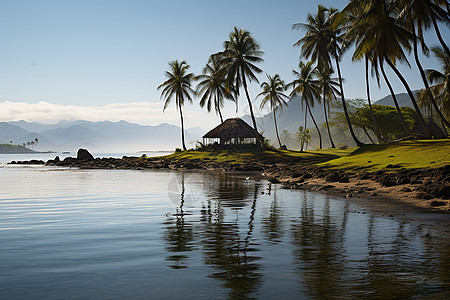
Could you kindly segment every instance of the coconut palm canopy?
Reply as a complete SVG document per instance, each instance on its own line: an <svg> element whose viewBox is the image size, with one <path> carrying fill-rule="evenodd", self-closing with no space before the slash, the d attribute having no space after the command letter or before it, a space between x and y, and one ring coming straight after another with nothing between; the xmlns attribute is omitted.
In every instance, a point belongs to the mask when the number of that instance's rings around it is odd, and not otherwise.
<svg viewBox="0 0 450 300"><path fill-rule="evenodd" d="M231 118L224 121L224 122L208 132L202 137L205 139L220 139L222 143L222 141L233 139L256 139L258 138L263 139L262 135L257 132L253 128L240 118Z"/></svg>

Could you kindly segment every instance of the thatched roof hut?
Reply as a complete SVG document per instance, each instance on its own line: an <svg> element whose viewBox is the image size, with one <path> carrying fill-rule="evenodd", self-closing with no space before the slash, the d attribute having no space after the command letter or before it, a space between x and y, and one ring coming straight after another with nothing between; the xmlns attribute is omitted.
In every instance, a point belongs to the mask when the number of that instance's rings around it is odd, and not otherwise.
<svg viewBox="0 0 450 300"><path fill-rule="evenodd" d="M220 144L256 144L258 136L261 140L263 139L262 135L256 132L253 128L240 118L231 118L224 121L224 122L208 132L203 136L204 143L208 143L209 144L217 142Z"/></svg>

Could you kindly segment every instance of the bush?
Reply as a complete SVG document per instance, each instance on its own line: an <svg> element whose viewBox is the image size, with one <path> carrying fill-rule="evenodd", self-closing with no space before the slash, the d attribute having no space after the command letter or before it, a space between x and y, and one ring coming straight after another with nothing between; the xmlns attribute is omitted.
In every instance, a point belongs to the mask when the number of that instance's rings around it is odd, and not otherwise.
<svg viewBox="0 0 450 300"><path fill-rule="evenodd" d="M177 148L176 147L175 152L181 152L181 149L179 148Z"/></svg>

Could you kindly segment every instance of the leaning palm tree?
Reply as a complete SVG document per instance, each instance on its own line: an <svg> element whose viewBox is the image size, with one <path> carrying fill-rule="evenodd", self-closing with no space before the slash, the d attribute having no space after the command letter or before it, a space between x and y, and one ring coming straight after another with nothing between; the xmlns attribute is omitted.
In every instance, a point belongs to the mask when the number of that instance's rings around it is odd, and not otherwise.
<svg viewBox="0 0 450 300"><path fill-rule="evenodd" d="M315 75L314 70L312 66L313 62L311 61L304 63L300 60L299 66L300 72L293 70L293 74L297 78L287 85L293 88L292 92L290 93L290 97L301 95L302 105L305 104L305 129L307 128L306 124L307 116L308 111L311 118L318 132L319 140L319 146L322 150L322 141L321 134L314 117L311 111L310 106L314 106L315 100L320 101L320 88L318 80L313 76Z"/></svg>
<svg viewBox="0 0 450 300"><path fill-rule="evenodd" d="M161 95L165 100L163 111L169 106L171 100L175 96L176 107L180 114L181 123L182 143L183 150L187 150L185 145L184 126L184 122L182 110L186 99L192 103L192 99L191 94L195 94L195 91L191 88L191 84L195 77L193 73L188 73L189 66L184 60L180 62L176 60L169 63L170 69L165 74L168 79L158 86L158 90L159 89L163 88Z"/></svg>
<svg viewBox="0 0 450 300"><path fill-rule="evenodd" d="M326 124L331 146L331 148L336 148L333 140L331 134L328 119L327 107L329 108L333 98L335 98L339 93L338 89L339 85L337 78L331 78L333 71L328 68L321 68L317 66L314 71L315 75L317 78L323 96L322 97L324 113Z"/></svg>
<svg viewBox="0 0 450 300"><path fill-rule="evenodd" d="M341 34L343 30L342 26L336 27L332 26L334 19L337 15L337 10L333 8L326 8L321 5L318 5L318 10L316 15L308 14L307 18L308 22L295 24L293 25L293 29L305 29L306 33L304 37L297 41L293 46L301 46L301 51L304 56L308 58L312 58L316 62L320 68L324 67L331 68L331 60L334 58L337 70L339 81L341 99L344 112L350 133L357 146L365 145L358 140L354 132L349 116L345 99L339 61L341 60Z"/></svg>
<svg viewBox="0 0 450 300"><path fill-rule="evenodd" d="M221 109L224 105L224 99L228 99L234 102L234 98L227 85L226 78L226 74L225 70L221 67L217 56L210 56L209 62L206 66L203 71L204 74L197 76L197 80L201 80L197 85L196 92L200 95L202 95L200 101L200 105L202 108L206 106L208 112L210 112L213 106L216 112L219 116L222 124L224 122L222 114Z"/></svg>
<svg viewBox="0 0 450 300"><path fill-rule="evenodd" d="M428 83L425 72L419 59L418 52L418 41L421 41L422 50L425 55L429 52L424 40L423 31L429 28L434 19L448 19L449 18L444 10L432 1L428 0L404 0L399 2L401 6L402 10L400 15L408 28L413 35L412 41L414 54L414 57L425 87L425 92L428 93L427 97L441 120L442 123L449 127L450 127L450 123L442 113L437 104ZM437 31L438 33L437 24L436 26ZM417 35L416 32L416 27L417 29ZM450 54L446 53L450 56Z"/></svg>
<svg viewBox="0 0 450 300"><path fill-rule="evenodd" d="M411 50L411 46L408 42L412 39L412 34L402 26L397 18L397 12L396 3L383 0L374 0L358 1L352 0L343 11L350 7L352 12L358 4L359 5L358 12L349 30L346 35L354 36L356 45L353 59L358 60L363 58L368 54L377 62L384 76L383 64L387 63L401 81L407 91L416 112L419 121L426 137L431 137L431 133L418 106L414 96L406 80L396 66L396 61L402 61L408 63L405 52Z"/></svg>
<svg viewBox="0 0 450 300"><path fill-rule="evenodd" d="M258 80L254 73L260 73L263 71L254 64L264 61L261 57L264 52L260 50L261 48L258 42L255 41L248 31L244 29L239 29L235 27L233 31L229 35L229 40L224 42L224 51L215 55L221 57L220 63L227 72L227 77L231 85L234 86L236 95L236 102L239 95L239 87L243 87L246 95L254 128L257 133L257 126L250 97L248 92L247 81L251 82L253 80L258 82ZM257 142L262 146L262 140Z"/></svg>
<svg viewBox="0 0 450 300"><path fill-rule="evenodd" d="M450 58L447 54L442 48L438 47L432 47L431 49L434 55L438 60L441 66L441 70L430 69L426 70L427 78L433 85L429 88L434 95L436 100L437 104L444 115L448 118L450 118ZM422 105L430 104L429 94L426 90L420 94L420 101Z"/></svg>
<svg viewBox="0 0 450 300"><path fill-rule="evenodd" d="M263 96L262 103L261 101L260 109L262 109L268 104L270 104L270 108L273 113L275 129L276 135L281 149L282 145L279 135L276 119L276 114L278 110L282 110L284 106L288 105L284 99L288 99L289 97L283 93L286 88L284 81L281 80L278 74L275 74L272 78L272 76L266 74L268 81L261 84L262 92L257 95L257 99L259 96Z"/></svg>

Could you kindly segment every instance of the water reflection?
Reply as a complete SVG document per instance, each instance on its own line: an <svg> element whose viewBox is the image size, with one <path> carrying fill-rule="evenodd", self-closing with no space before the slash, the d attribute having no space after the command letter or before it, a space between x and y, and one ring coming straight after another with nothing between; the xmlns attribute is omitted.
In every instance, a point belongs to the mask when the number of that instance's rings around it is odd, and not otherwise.
<svg viewBox="0 0 450 300"><path fill-rule="evenodd" d="M263 230L266 240L273 244L277 244L281 242L281 239L284 233L283 211L279 204L277 200L277 192L275 187L272 191L272 185L269 185L268 192L269 196L273 192L273 197L268 215L262 217Z"/></svg>
<svg viewBox="0 0 450 300"><path fill-rule="evenodd" d="M301 292L305 292L315 298L333 298L336 294L340 294L345 285L344 270L345 272L345 255L343 251L343 236L345 233L345 227L341 227L345 222L345 216L342 223L332 220L330 214L329 199L325 199L323 209L321 210L322 216L316 214L314 197L308 200L307 193L303 194L302 204L300 210L300 217L292 222L291 227L292 242L296 247L293 254L295 263L297 265Z"/></svg>
<svg viewBox="0 0 450 300"><path fill-rule="evenodd" d="M227 211L231 215L227 218L225 215L224 203L230 206L230 201L237 200L242 200L242 189L236 193L236 198L233 198L232 190L227 192L227 199L208 200L207 205L202 207L201 214L201 241L205 264L211 266L215 271L208 276L223 282L223 287L230 289L229 297L233 299L242 297L245 298L251 298L251 294L255 293L260 285L261 278L260 265L256 262L261 258L256 256L257 246L251 239L254 226L254 221L259 187L259 183L254 183L253 199L247 225L245 236L242 236L239 220L239 211ZM236 202L240 208L242 202Z"/></svg>
<svg viewBox="0 0 450 300"><path fill-rule="evenodd" d="M185 220L185 214L184 210L185 200L185 173L178 173L180 185L180 200L179 205L176 209L176 213L172 215L168 214L165 223L164 221L165 229L165 233L164 238L167 244L166 248L170 255L165 259L170 262L169 267L175 269L182 269L187 268L188 253L194 249L194 230L192 224L191 224Z"/></svg>
<svg viewBox="0 0 450 300"><path fill-rule="evenodd" d="M285 295L291 297L303 295L316 299L330 299L347 297L384 299L450 295L450 251L448 241L431 238L422 225L399 218L388 217L365 211L348 200L302 191L291 192L272 186L269 194L267 183L239 178L228 174L202 174L199 183L204 188L196 209L187 222L184 210L185 176L180 174L181 189L179 205L164 223L168 266L175 269L185 268L194 251L200 255L202 264L206 267L204 276L217 280L227 291L229 298L255 298L269 284L264 277L273 278L274 267L283 274L275 274L291 286L295 286L296 293ZM278 265L273 265L273 258L266 255L274 255ZM289 255L278 256L278 251Z"/></svg>
<svg viewBox="0 0 450 300"><path fill-rule="evenodd" d="M203 190L207 197L213 199L221 201L223 206L232 208L233 209L238 209L248 205L252 192L252 186L255 183L244 178L228 173L219 173L212 176L211 174L203 173Z"/></svg>

